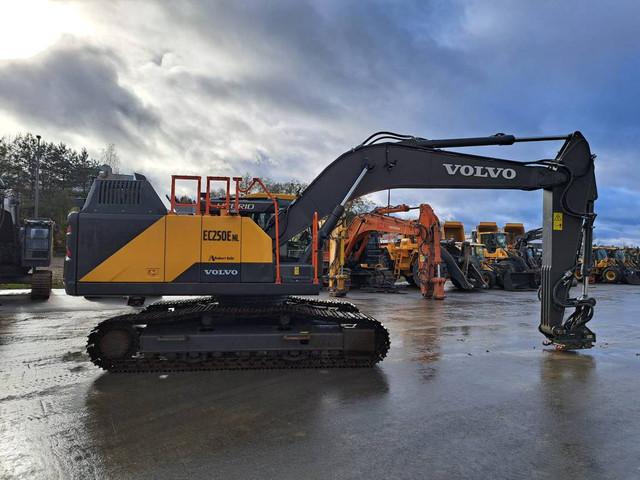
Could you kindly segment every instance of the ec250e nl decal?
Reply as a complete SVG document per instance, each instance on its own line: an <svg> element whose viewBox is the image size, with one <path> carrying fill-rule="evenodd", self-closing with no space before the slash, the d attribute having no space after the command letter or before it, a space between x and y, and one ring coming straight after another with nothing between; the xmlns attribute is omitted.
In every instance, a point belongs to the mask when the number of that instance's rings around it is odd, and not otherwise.
<svg viewBox="0 0 640 480"><path fill-rule="evenodd" d="M228 241L239 242L239 234L234 232L230 230L203 230L203 241Z"/></svg>

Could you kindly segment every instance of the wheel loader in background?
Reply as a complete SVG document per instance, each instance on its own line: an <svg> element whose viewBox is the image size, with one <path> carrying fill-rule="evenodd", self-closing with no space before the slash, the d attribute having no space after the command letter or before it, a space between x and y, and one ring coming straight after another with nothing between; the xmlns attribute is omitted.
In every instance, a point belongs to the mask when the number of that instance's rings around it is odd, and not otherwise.
<svg viewBox="0 0 640 480"><path fill-rule="evenodd" d="M593 246L593 264L591 272L596 283L623 283L635 285L640 285L640 271L637 266L627 255L624 248L609 246ZM576 270L578 280L582 280L583 277L580 266Z"/></svg>
<svg viewBox="0 0 640 480"><path fill-rule="evenodd" d="M240 199L255 186L267 190L257 177L246 189L240 184L241 178L211 177L204 178L205 202L200 201L203 181L199 176L172 176L172 187L179 178L187 178L196 185L192 214L177 214L177 198L172 194L169 210L144 175L135 174L126 180L97 177L81 211L70 214L64 275L66 293L79 296L98 295L201 295L187 300L163 300L140 310L103 320L90 332L86 349L93 363L111 372L172 371L213 369L371 367L385 357L390 345L389 333L381 323L349 303L317 300L297 295L318 295L322 246L341 219L348 201L374 192L398 188L543 189L544 253L539 331L558 349L591 348L597 337L586 325L594 315L595 300L589 296L587 282L578 298L570 298L570 286L582 242L588 272L593 235L594 203L597 197L594 163L587 140L578 132L554 137L522 138L501 134L487 137L432 140L380 131L336 159L286 208L280 208L277 199L266 191L274 206L265 229L239 208ZM449 148L503 145L535 141L563 141L556 158L521 162L460 153ZM209 201L212 181L226 183L225 205L214 213ZM288 249L290 240L303 237L309 240L303 251ZM230 192L230 182L235 182L235 193ZM565 309L573 310L565 319Z"/></svg>
<svg viewBox="0 0 640 480"><path fill-rule="evenodd" d="M52 286L52 271L46 268L51 264L54 222L47 219L22 219L20 213L20 201L13 192L5 186L4 182L0 178L0 283L26 284L31 286L31 298L35 300L45 300L49 298Z"/></svg>
<svg viewBox="0 0 640 480"><path fill-rule="evenodd" d="M525 259L515 247L518 239L523 237L525 232L523 223L507 223L501 231L495 222L480 222L472 234L472 239L477 243L484 245L484 257L492 270L496 285L508 291L527 290L536 290L540 283L540 274L538 269L532 268L528 265Z"/></svg>

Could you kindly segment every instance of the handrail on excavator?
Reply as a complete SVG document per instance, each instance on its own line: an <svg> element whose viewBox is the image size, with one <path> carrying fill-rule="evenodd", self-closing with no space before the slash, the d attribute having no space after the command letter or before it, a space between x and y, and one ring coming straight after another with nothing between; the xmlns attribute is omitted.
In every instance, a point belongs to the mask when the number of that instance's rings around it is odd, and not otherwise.
<svg viewBox="0 0 640 480"><path fill-rule="evenodd" d="M170 200L171 204L170 209L170 213L175 214L175 207L194 207L194 215L201 215L200 204L199 205L201 186L201 176L179 175L172 175L171 178L172 179L171 186L171 196ZM176 198L175 191L175 186L176 180L184 180L197 181L197 194L195 198L194 203L178 202Z"/></svg>
<svg viewBox="0 0 640 480"><path fill-rule="evenodd" d="M254 177L246 188L242 188L241 185L242 177L234 177L233 179L236 185L236 191L234 203L235 203L235 212L239 212L239 193L248 194L257 183L261 187L265 194L273 201L274 207L275 229L275 248L276 270L276 277L275 284L281 284L280 257L279 208L277 198L269 190L260 178Z"/></svg>

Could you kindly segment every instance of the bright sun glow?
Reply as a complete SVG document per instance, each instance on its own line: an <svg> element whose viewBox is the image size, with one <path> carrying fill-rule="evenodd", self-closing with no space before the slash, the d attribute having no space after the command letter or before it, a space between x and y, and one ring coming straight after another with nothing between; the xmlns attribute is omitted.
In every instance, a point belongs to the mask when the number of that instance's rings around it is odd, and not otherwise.
<svg viewBox="0 0 640 480"><path fill-rule="evenodd" d="M50 46L65 34L81 35L87 33L88 26L74 7L71 5L43 0L13 0L2 3L0 19L0 59L11 59L28 57L36 54Z"/></svg>

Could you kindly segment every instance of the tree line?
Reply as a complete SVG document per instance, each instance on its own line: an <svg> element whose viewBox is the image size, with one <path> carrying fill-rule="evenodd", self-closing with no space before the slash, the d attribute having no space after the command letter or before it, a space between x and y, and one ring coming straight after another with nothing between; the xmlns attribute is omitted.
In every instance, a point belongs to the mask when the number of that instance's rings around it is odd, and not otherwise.
<svg viewBox="0 0 640 480"><path fill-rule="evenodd" d="M92 182L98 173L100 162L92 158L84 148L79 151L73 149L63 143L39 142L35 135L29 133L11 137L0 137L0 175L6 187L12 190L20 203L21 218L33 218L36 178L36 164L39 158L40 168L39 217L52 219L56 224L56 230L54 236L54 246L57 251L64 249L64 239L67 215L78 203L79 199L86 197Z"/></svg>
<svg viewBox="0 0 640 480"><path fill-rule="evenodd" d="M39 159L40 168L39 217L52 219L56 225L54 236L54 249L59 252L64 252L65 233L68 213L74 208L80 207L101 167L105 163L113 167L114 172L118 172L119 162L118 155L113 144L108 145L102 152L99 160L92 158L84 147L78 151L62 143L40 142L31 132L13 137L0 137L0 176L6 187L15 193L20 204L21 218L31 218L35 216L34 205L36 178L36 165ZM264 183L270 192L299 195L308 185L298 180L280 181L268 178L263 178ZM348 219L357 214L369 211L375 207L374 203L364 199L356 199L348 205L347 212ZM247 187L252 177L248 174L244 174L242 186ZM212 194L224 195L224 191L216 191ZM180 201L189 201L185 197Z"/></svg>

